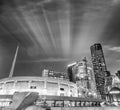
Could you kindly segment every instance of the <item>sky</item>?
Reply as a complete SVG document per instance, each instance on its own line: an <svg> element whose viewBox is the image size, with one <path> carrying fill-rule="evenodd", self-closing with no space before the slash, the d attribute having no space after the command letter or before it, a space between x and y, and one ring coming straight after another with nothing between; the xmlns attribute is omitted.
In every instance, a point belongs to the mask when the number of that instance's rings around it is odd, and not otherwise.
<svg viewBox="0 0 120 110"><path fill-rule="evenodd" d="M107 69L113 74L119 70L120 70L120 16L119 12L120 8L120 0L0 0L0 78L8 77L10 72L11 67L17 46L18 44L19 48L16 64L14 72L14 76L41 76L41 71L44 69L48 69L63 72L67 72L67 65L83 58L86 56L91 65L91 59L90 46L96 43L101 43L103 48Z"/></svg>

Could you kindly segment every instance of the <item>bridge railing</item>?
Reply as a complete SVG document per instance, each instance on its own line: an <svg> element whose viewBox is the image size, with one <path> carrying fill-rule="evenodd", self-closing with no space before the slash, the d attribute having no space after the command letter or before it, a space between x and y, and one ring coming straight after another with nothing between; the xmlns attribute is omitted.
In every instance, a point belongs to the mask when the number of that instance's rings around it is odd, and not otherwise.
<svg viewBox="0 0 120 110"><path fill-rule="evenodd" d="M100 99L94 99L90 98L86 99L88 98L84 99L86 98L71 97L59 96L40 96L36 102L34 103L37 105L45 106L52 107L96 107L94 106L98 107L102 105L99 104L104 101Z"/></svg>
<svg viewBox="0 0 120 110"><path fill-rule="evenodd" d="M100 103L104 101L100 99L84 98L73 97L61 96L52 96L42 95L38 97L34 103L34 105L39 105L45 107L97 107L101 106ZM0 107L3 106L8 106L12 103L13 97L12 95L0 95Z"/></svg>

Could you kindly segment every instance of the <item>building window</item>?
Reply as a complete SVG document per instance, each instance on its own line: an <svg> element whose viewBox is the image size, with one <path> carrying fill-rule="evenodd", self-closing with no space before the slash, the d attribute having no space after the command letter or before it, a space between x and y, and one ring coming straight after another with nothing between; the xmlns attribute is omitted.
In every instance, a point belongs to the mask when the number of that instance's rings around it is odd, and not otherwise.
<svg viewBox="0 0 120 110"><path fill-rule="evenodd" d="M29 81L17 81L16 86L15 84L16 89L17 89L21 90L28 89Z"/></svg>
<svg viewBox="0 0 120 110"><path fill-rule="evenodd" d="M58 83L54 82L47 82L46 87L46 91L47 89L48 94L57 95L59 87L58 89Z"/></svg>
<svg viewBox="0 0 120 110"><path fill-rule="evenodd" d="M38 87L34 86L30 86L30 89L36 89Z"/></svg>
<svg viewBox="0 0 120 110"><path fill-rule="evenodd" d="M3 88L3 84L5 83L0 83L0 90L4 89Z"/></svg>
<svg viewBox="0 0 120 110"><path fill-rule="evenodd" d="M4 86L5 89L10 89L8 90L13 89L14 81L9 81L11 82L6 82Z"/></svg>
<svg viewBox="0 0 120 110"><path fill-rule="evenodd" d="M60 88L61 91L64 91L64 88Z"/></svg>
<svg viewBox="0 0 120 110"><path fill-rule="evenodd" d="M30 85L30 89L40 89L40 90L44 89L44 81L31 81Z"/></svg>

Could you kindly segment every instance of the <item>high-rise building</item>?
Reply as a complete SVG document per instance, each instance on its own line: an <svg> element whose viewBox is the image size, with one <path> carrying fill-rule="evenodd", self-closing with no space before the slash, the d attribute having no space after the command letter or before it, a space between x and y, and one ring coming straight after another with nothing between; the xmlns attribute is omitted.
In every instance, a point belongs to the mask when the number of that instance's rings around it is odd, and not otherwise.
<svg viewBox="0 0 120 110"><path fill-rule="evenodd" d="M91 95L96 94L96 90L95 81L94 77L93 70L89 65L86 58L82 59L84 60L81 60L69 65L68 68L69 79L72 79L69 81L73 81L77 84L79 97L88 97L91 93Z"/></svg>
<svg viewBox="0 0 120 110"><path fill-rule="evenodd" d="M90 47L91 51L92 62L93 64L93 69L95 76L96 86L97 90L100 94L102 99L106 99L105 93L106 95L105 87L106 83L105 85L106 82L105 79L106 81L107 69L105 61L103 52L101 44L97 43L98 44L95 44Z"/></svg>
<svg viewBox="0 0 120 110"><path fill-rule="evenodd" d="M81 86L83 86L85 88L90 89L91 87L90 82L89 82L91 78L91 73L92 71L90 67L88 67L87 61L85 57L82 61L78 61L74 67L73 68L73 73L75 74L75 78L76 82L80 82L79 83L81 82Z"/></svg>

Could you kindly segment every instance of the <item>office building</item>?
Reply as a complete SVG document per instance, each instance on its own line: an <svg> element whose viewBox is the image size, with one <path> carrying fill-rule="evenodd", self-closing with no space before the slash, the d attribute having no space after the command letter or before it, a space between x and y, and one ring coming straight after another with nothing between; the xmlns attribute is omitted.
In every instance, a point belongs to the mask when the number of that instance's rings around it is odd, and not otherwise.
<svg viewBox="0 0 120 110"><path fill-rule="evenodd" d="M90 95L94 95L92 94L96 95L96 89L94 76L92 68L89 66L87 61L85 57L83 60L78 61L72 65L69 66L69 70L70 70L71 67L71 71L68 72L71 72L71 76L73 80L74 78L74 82L77 84L79 97L88 97Z"/></svg>
<svg viewBox="0 0 120 110"><path fill-rule="evenodd" d="M55 78L57 78L65 80L69 80L68 75L67 73L63 72L59 72L46 69L45 68L42 72L42 77L49 77L57 79Z"/></svg>
<svg viewBox="0 0 120 110"><path fill-rule="evenodd" d="M106 95L105 87L106 83L105 85L106 81L105 82L106 78L105 78L107 74L107 69L104 56L101 44L97 43L98 44L95 44L90 47L92 60L93 65L93 69L95 76L96 86L97 90L100 94L102 99L106 99L105 93Z"/></svg>

